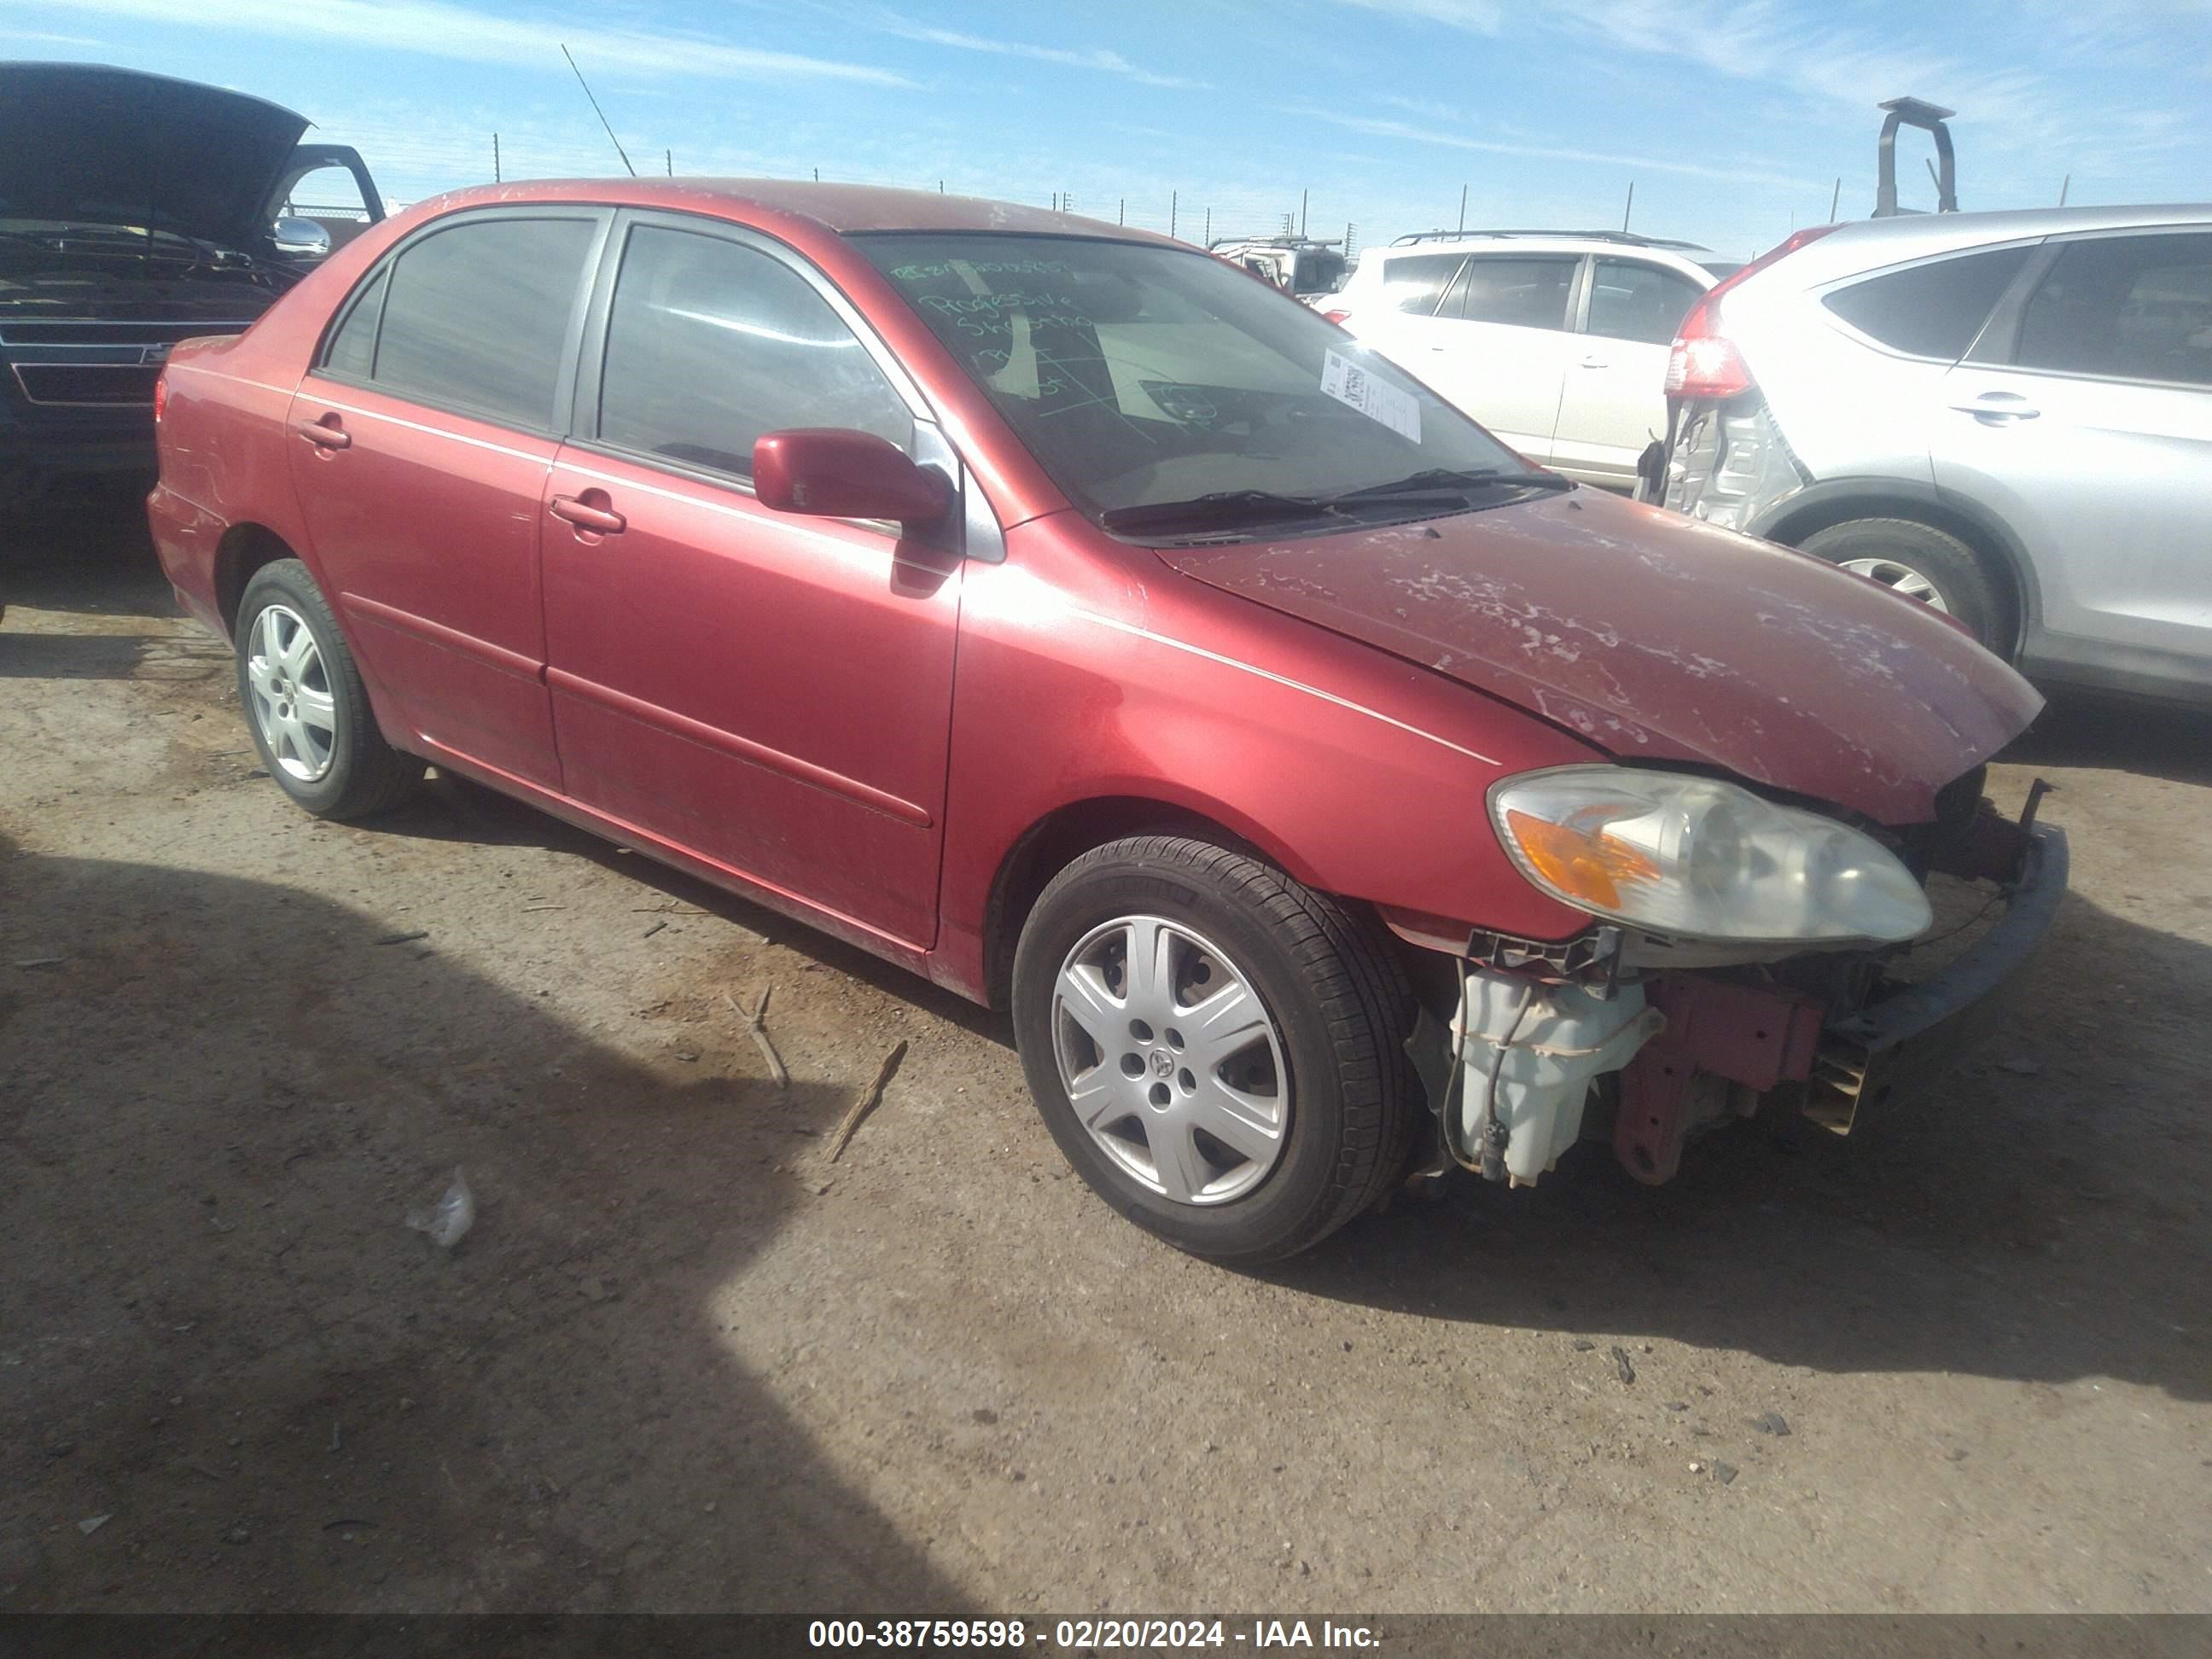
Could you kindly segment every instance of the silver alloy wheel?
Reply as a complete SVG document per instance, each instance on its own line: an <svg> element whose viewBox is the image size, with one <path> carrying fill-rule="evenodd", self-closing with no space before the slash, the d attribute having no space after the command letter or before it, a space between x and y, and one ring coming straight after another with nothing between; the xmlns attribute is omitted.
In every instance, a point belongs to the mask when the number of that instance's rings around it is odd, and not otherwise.
<svg viewBox="0 0 2212 1659"><path fill-rule="evenodd" d="M1263 1182L1281 1159L1291 1120L1289 1075L1279 1033L1247 975L1212 943L1185 926L1155 916L1121 917L1093 929L1069 952L1056 976L1052 1015L1053 1041L1060 1079L1079 1121L1117 1166L1153 1192L1178 1203L1212 1206L1243 1197Z"/></svg>
<svg viewBox="0 0 2212 1659"><path fill-rule="evenodd" d="M336 726L335 702L319 653L304 618L286 605L272 602L258 614L249 636L246 670L257 726L274 761L290 777L306 784L319 781L330 771L335 748Z"/></svg>
<svg viewBox="0 0 2212 1659"><path fill-rule="evenodd" d="M1872 579L1891 587L1900 595L1922 601L1937 611L1948 614L1950 609L1933 580L1912 568L1892 558L1874 557L1843 561L1839 568Z"/></svg>

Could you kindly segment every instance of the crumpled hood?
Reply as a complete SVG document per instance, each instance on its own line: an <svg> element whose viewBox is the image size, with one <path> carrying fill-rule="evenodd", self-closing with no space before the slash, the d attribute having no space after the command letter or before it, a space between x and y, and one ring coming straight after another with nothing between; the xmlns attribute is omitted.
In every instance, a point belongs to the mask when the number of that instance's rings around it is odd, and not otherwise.
<svg viewBox="0 0 2212 1659"><path fill-rule="evenodd" d="M307 123L305 118L264 100L207 85L101 65L56 63L0 63L0 218L40 221L83 220L112 224L155 224L233 247L253 249L267 238L262 212Z"/></svg>
<svg viewBox="0 0 2212 1659"><path fill-rule="evenodd" d="M1706 763L1745 778L1899 825L1933 818L1935 793L2025 729L2043 702L2024 679L1933 611L1813 557L1589 489L1429 521L1271 543L1157 550L1181 573L1415 662L1565 726L1616 758Z"/></svg>

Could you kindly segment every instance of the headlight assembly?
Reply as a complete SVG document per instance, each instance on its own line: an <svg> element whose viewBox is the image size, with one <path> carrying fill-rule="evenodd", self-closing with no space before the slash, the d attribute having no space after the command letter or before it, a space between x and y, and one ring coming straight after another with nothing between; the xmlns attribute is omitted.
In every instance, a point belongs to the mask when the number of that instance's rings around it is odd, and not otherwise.
<svg viewBox="0 0 2212 1659"><path fill-rule="evenodd" d="M1491 790L1490 813L1504 843L1528 880L1571 906L1660 934L1719 941L1773 944L1906 940L1928 928L1932 913L1919 884L1893 854L1869 836L1819 814L1777 805L1737 786L1703 778L1603 765L1563 768L1508 780Z"/></svg>

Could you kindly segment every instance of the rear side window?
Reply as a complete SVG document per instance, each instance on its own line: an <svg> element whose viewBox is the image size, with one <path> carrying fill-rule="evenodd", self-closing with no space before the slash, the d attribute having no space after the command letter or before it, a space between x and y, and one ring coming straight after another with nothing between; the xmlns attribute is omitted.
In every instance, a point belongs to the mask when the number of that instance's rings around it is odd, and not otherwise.
<svg viewBox="0 0 2212 1659"><path fill-rule="evenodd" d="M1857 283L1828 295L1824 302L1832 313L1881 343L1908 355L1947 360L1960 359L1972 343L2000 297L2026 262L2032 249L2019 247L1993 250L1939 261Z"/></svg>
<svg viewBox="0 0 2212 1659"><path fill-rule="evenodd" d="M2136 380L2212 386L2212 234L2099 239L2066 246L2027 306L2015 358L2018 366Z"/></svg>
<svg viewBox="0 0 2212 1659"><path fill-rule="evenodd" d="M1567 326L1567 301L1579 259L1575 256L1549 258L1476 257L1470 259L1458 314L1470 320L1558 330Z"/></svg>
<svg viewBox="0 0 2212 1659"><path fill-rule="evenodd" d="M759 251L714 236L642 225L630 233L611 305L601 385L599 436L606 444L745 477L751 477L753 441L764 433L795 428L858 428L910 448L914 422L906 404L854 332L812 287L782 263Z"/></svg>
<svg viewBox="0 0 2212 1659"><path fill-rule="evenodd" d="M500 420L541 429L555 425L554 400L571 313L596 227L592 220L498 218L462 223L429 235L402 252L392 264L370 378L381 389L429 402L456 405ZM353 347L343 329L331 350Z"/></svg>
<svg viewBox="0 0 2212 1659"><path fill-rule="evenodd" d="M1593 335L1662 345L1671 343L1682 320L1704 291L1698 285L1679 274L1644 262L1600 258L1595 262L1588 313L1587 332Z"/></svg>
<svg viewBox="0 0 2212 1659"><path fill-rule="evenodd" d="M356 380L368 380L373 373L375 343L389 267L380 270L361 292L331 342L323 362L326 371Z"/></svg>
<svg viewBox="0 0 2212 1659"><path fill-rule="evenodd" d="M1455 253L1394 259L1384 268L1383 298L1393 308L1425 316L1435 313L1437 301L1461 266L1462 256Z"/></svg>

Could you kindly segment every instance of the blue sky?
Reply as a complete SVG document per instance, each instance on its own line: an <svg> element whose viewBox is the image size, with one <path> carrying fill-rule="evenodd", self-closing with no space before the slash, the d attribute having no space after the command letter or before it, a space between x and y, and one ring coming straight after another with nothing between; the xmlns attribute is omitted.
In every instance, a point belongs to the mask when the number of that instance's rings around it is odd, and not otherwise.
<svg viewBox="0 0 2212 1659"><path fill-rule="evenodd" d="M2212 0L1070 0L1018 5L975 0L879 5L859 0L0 0L0 56L98 60L227 84L274 99L313 118L322 138L357 144L394 200L489 179L495 131L507 177L603 174L620 166L558 49L571 47L639 170L759 173L918 185L1040 203L1066 191L1077 211L1166 229L1173 192L1182 234L1275 229L1306 200L1311 233L1335 236L1355 222L1361 243L1456 220L1464 185L1468 224L1617 225L1632 180L1635 228L1746 256L1827 213L1838 177L1845 218L1871 208L1877 100L1907 93L1954 106L1966 207L2049 205L2069 173L2074 203L2212 199ZM1929 204L1921 141L1903 169Z"/></svg>

